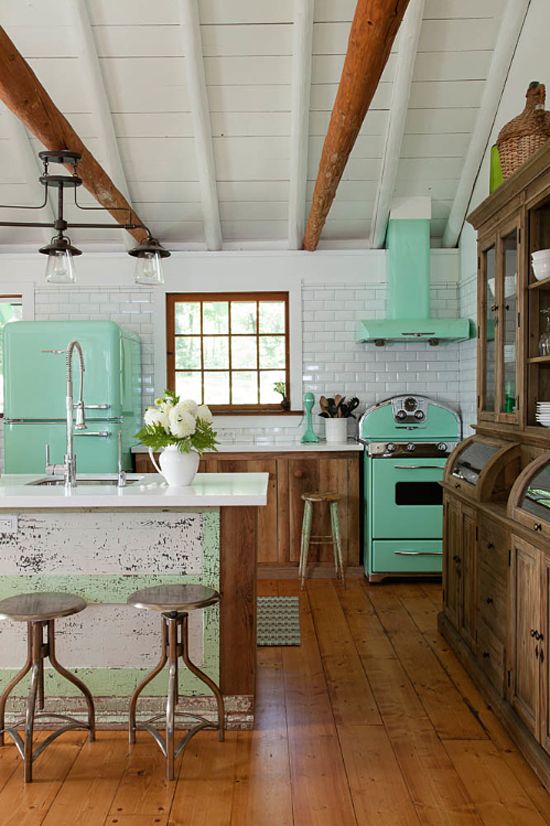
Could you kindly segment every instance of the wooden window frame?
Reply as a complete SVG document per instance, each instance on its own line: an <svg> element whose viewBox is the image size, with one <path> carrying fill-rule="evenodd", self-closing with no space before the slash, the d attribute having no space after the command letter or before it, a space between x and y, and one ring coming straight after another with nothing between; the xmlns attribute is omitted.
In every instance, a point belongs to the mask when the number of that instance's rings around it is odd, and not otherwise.
<svg viewBox="0 0 550 826"><path fill-rule="evenodd" d="M258 303L262 301L282 301L285 306L285 376L286 398L290 399L290 295L288 291L235 291L237 292L166 293L167 387L175 391L176 381L175 350L176 333L175 328L175 304L180 303L226 302L230 305L232 301L238 302L253 301ZM259 404L242 404L208 405L216 415L234 415L238 414L253 415L279 414L288 415L291 411L282 409L281 403ZM229 326L227 336L229 340L229 358L231 358L231 313L229 305ZM256 336L257 342L257 352L259 352L259 339L262 335L257 324ZM203 333L201 320L201 353L203 348ZM257 373L259 382L260 370L259 366L253 370ZM228 371L230 375L230 391L232 369L230 364ZM200 371L190 371L205 374L202 366ZM264 335L282 335L278 333ZM225 338L225 333L219 336Z"/></svg>

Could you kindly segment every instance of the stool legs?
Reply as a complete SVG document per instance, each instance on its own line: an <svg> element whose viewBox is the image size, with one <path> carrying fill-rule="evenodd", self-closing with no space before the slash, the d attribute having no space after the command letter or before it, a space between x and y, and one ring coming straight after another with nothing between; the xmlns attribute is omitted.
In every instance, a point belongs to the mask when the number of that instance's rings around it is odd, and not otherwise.
<svg viewBox="0 0 550 826"><path fill-rule="evenodd" d="M333 501L330 505L330 510L331 528L333 540L333 547L335 568L337 577L341 577L342 581L345 587L345 575L342 552L340 526L339 520L338 503Z"/></svg>
<svg viewBox="0 0 550 826"><path fill-rule="evenodd" d="M131 698L129 732L130 743L135 743L135 733L139 728L148 731L158 745L166 759L166 779L175 780L175 759L185 748L192 737L203 728L217 728L219 741L224 739L225 715L223 696L218 686L200 669L189 659L188 642L188 613L175 613L163 614L161 619L162 643L161 659L155 669L138 685ZM217 723L212 723L196 714L176 711L179 698L178 675L178 661L180 657L188 669L211 689L217 702L218 719ZM136 723L136 707L139 696L147 685L164 667L168 662L168 685L165 711L165 715L156 715L144 723ZM175 743L176 717L185 717L197 721L188 731L178 744ZM165 735L164 740L153 724L165 716Z"/></svg>
<svg viewBox="0 0 550 826"><path fill-rule="evenodd" d="M4 733L10 734L24 762L25 782L32 782L32 764L51 742L66 731L74 729L88 729L90 742L95 739L95 710L91 693L81 680L61 666L56 657L55 648L55 624L53 619L46 621L35 621L27 623L28 631L28 656L24 667L9 683L0 699L0 745L4 744ZM67 715L49 713L36 714L36 706L41 711L44 707L44 660L47 656L52 667L62 676L78 688L85 697L88 710L88 723L83 723ZM29 671L31 671L30 686L25 709L23 738L17 730L18 723L5 728L5 708L8 697L16 686ZM33 750L33 739L35 720L44 718L62 719L66 723L50 734ZM44 640L44 629L47 629L47 641Z"/></svg>
<svg viewBox="0 0 550 826"><path fill-rule="evenodd" d="M27 658L24 666L12 679L6 687L0 699L0 747L5 745L5 710L7 701L11 693L16 686L26 675L30 670L32 666L32 624L27 622Z"/></svg>
<svg viewBox="0 0 550 826"><path fill-rule="evenodd" d="M312 504L310 501L306 501L304 507L301 541L300 559L299 566L299 575L301 582L301 589L304 588L305 579L307 568L307 561L311 535L312 515Z"/></svg>
<svg viewBox="0 0 550 826"><path fill-rule="evenodd" d="M136 740L136 709L138 697L146 686L162 671L168 659L167 647L168 643L167 632L167 625L162 618L161 623L161 657L157 666L139 683L132 696L130 701L129 716L129 744L135 744Z"/></svg>

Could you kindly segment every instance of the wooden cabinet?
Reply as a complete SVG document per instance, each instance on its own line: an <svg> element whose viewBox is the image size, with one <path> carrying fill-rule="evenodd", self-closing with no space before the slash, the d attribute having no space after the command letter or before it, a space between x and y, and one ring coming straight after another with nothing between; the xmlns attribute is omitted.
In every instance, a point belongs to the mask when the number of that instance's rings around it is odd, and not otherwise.
<svg viewBox="0 0 550 826"><path fill-rule="evenodd" d="M550 279L536 280L531 263L531 252L550 248L550 141L467 218L478 232L478 416L475 436L451 455L444 480L446 508L444 551L445 603L439 618L441 631L511 733L530 764L550 790L550 676L547 643L550 631L550 429L539 426L536 419L538 401L550 403ZM471 553L472 522L477 530L476 552ZM478 610L472 615L468 595L473 595ZM499 448L484 461L491 444Z"/></svg>
<svg viewBox="0 0 550 826"><path fill-rule="evenodd" d="M539 645L537 637L540 632L541 623L540 604L540 550L517 537L513 537L511 567L512 605L510 697L511 704L518 715L533 734L537 735L539 724L540 678L538 657Z"/></svg>
<svg viewBox="0 0 550 826"><path fill-rule="evenodd" d="M444 572L444 605L450 619L470 648L474 651L476 644L476 616L477 612L476 565L477 554L476 539L476 514L473 508L458 501L446 497L444 504L444 540L446 548Z"/></svg>
<svg viewBox="0 0 550 826"><path fill-rule="evenodd" d="M268 502L266 507L258 509L258 562L260 566L279 569L298 566L303 509L302 493L313 490L337 491L342 497L339 508L344 563L348 566L359 566L360 559L360 462L363 452L284 453L216 453L203 456L199 472L269 472ZM333 570L332 545L328 544L311 545L310 554L311 563ZM312 533L325 536L330 535L330 523L327 507L322 504L315 506ZM146 453L136 453L135 458L135 470L140 473L155 472Z"/></svg>

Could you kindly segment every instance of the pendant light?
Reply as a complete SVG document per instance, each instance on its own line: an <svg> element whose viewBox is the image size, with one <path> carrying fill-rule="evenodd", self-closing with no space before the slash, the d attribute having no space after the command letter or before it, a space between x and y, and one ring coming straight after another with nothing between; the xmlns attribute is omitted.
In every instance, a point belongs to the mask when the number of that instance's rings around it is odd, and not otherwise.
<svg viewBox="0 0 550 826"><path fill-rule="evenodd" d="M59 236L53 238L49 244L39 249L39 252L48 256L46 271L46 282L54 284L72 284L76 281L73 257L82 254L80 250L72 245L70 239L60 234Z"/></svg>
<svg viewBox="0 0 550 826"><path fill-rule="evenodd" d="M154 286L165 283L162 268L162 258L167 258L170 254L160 243L157 239L150 236L145 242L130 250L129 254L137 259L135 269L135 280L138 284Z"/></svg>
<svg viewBox="0 0 550 826"><path fill-rule="evenodd" d="M35 207L27 207L16 205L0 205L1 209L42 209L47 205L49 189L57 189L57 213L53 222L26 222L0 221L0 226L27 227L48 227L54 229L57 233L46 246L40 248L39 252L48 256L46 271L46 279L47 283L68 285L75 283L74 257L82 254L80 250L72 245L70 238L63 233L70 227L81 229L121 229L130 230L143 229L147 234L146 239L128 252L136 259L135 277L136 283L151 286L163 284L162 259L170 256L170 252L163 247L159 240L153 237L148 227L141 223L68 223L64 216L64 190L70 188L74 189L74 203L77 208L84 211L103 209L99 207L84 207L77 202L76 189L82 184L82 180L77 174L77 166L82 154L65 149L59 150L38 152L43 165L43 173L38 180L46 188L43 203ZM49 163L73 166L73 175L54 175L49 172ZM128 217L133 217L130 209Z"/></svg>

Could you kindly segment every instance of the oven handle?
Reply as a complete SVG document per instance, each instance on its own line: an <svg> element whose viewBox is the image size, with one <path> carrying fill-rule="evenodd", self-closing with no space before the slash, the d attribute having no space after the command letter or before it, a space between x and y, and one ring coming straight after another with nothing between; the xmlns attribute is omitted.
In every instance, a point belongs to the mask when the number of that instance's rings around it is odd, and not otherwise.
<svg viewBox="0 0 550 826"><path fill-rule="evenodd" d="M444 470L444 467L439 465L431 466L433 465L394 465L394 469L404 469L406 470L411 469L418 470L416 469L429 470Z"/></svg>
<svg viewBox="0 0 550 826"><path fill-rule="evenodd" d="M423 556L436 557L443 556L443 553L433 552L408 551L407 551L395 551L393 555L416 556Z"/></svg>

